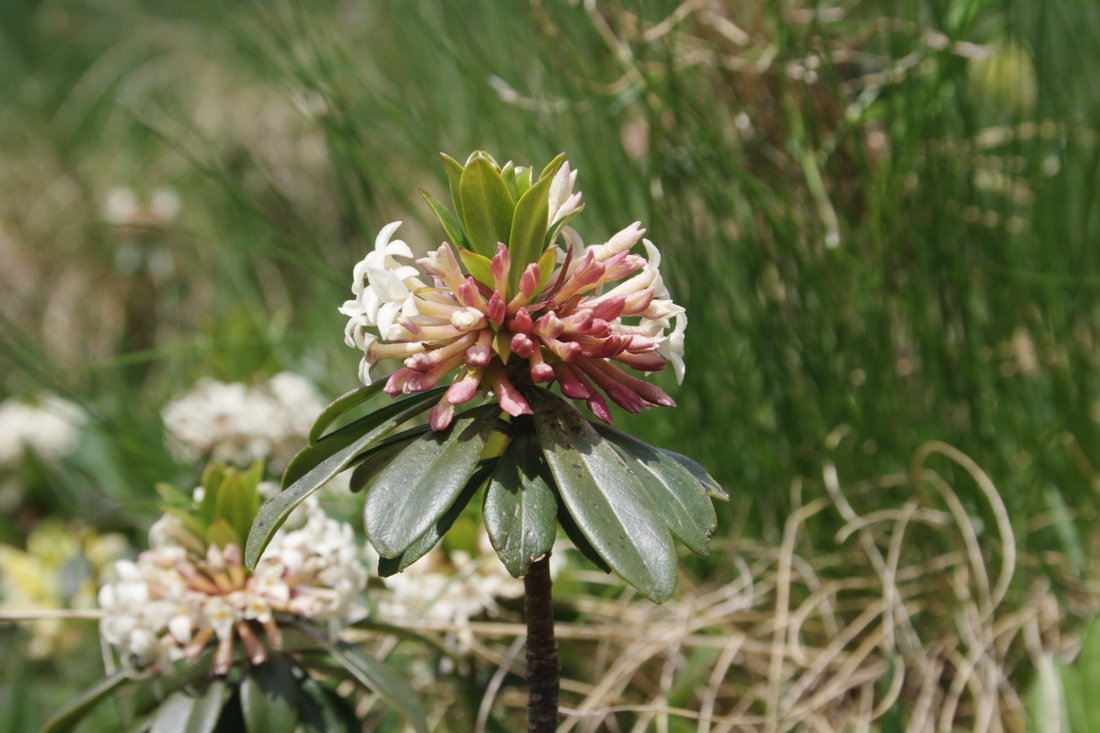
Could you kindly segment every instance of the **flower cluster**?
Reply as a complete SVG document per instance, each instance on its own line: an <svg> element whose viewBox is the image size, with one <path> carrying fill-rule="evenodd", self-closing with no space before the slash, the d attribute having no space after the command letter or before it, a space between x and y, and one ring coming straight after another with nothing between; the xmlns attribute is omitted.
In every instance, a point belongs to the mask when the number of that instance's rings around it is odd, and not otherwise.
<svg viewBox="0 0 1100 733"><path fill-rule="evenodd" d="M660 253L636 221L601 244L586 246L575 230L562 224L581 210L580 193L572 192L577 174L564 162L545 186L545 221L534 222L535 242L552 241L533 253L517 253L518 233L531 227L512 219L512 243L497 242L491 257L445 243L413 264L402 263L415 257L408 243L392 238L400 222L391 223L379 232L374 249L353 269L353 297L339 311L350 318L345 331L347 345L363 350L360 377L367 384L372 367L382 359L401 358L404 365L390 376L384 390L392 395L428 390L454 370L460 370L430 416L433 430L449 426L455 407L491 390L503 410L513 416L532 412L520 389L531 384L557 384L567 397L584 400L594 415L610 424L612 418L603 394L631 413L653 406L673 406L673 400L660 388L620 369L620 365L644 372L658 371L671 361L678 381L683 378L684 309L672 301L659 273ZM517 219L528 213L522 196L513 213ZM645 256L631 251L641 241ZM527 192L543 192L536 183Z"/></svg>
<svg viewBox="0 0 1100 733"><path fill-rule="evenodd" d="M190 462L205 458L243 466L257 459L265 459L277 469L283 467L300 447L312 424L313 417L323 409L325 401L309 381L292 372L281 372L266 382L253 386L240 383L225 383L210 379L200 380L192 390L165 406L161 415L172 440L170 446L178 459Z"/></svg>
<svg viewBox="0 0 1100 733"><path fill-rule="evenodd" d="M278 650L282 642L276 613L327 623L333 633L363 613L358 599L366 584L366 572L350 526L327 517L313 499L304 504L306 518L303 527L278 533L254 572L243 567L239 546L200 543L175 514L165 514L150 531L150 548L134 561L118 561L114 567L116 579L100 588L99 602L105 613L100 625L103 638L120 649L123 658L141 665L195 657L211 643L216 643L214 672L225 675L231 665L235 639L241 641L252 664L259 664L267 658L267 645Z"/></svg>
<svg viewBox="0 0 1100 733"><path fill-rule="evenodd" d="M32 451L40 458L50 461L71 453L77 446L82 426L86 419L84 412L74 404L54 396L48 396L37 405L14 399L9 399L0 404L0 467L17 465L27 450Z"/></svg>

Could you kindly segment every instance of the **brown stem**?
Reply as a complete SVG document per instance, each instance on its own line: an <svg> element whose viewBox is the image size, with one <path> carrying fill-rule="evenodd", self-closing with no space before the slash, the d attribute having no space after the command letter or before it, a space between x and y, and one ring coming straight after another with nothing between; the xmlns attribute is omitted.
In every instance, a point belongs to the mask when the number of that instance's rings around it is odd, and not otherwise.
<svg viewBox="0 0 1100 733"><path fill-rule="evenodd" d="M527 628L527 644L526 653L528 689L528 733L552 733L557 729L560 679L560 669L554 627L549 560L550 552L532 563L524 579L525 589L525 616Z"/></svg>

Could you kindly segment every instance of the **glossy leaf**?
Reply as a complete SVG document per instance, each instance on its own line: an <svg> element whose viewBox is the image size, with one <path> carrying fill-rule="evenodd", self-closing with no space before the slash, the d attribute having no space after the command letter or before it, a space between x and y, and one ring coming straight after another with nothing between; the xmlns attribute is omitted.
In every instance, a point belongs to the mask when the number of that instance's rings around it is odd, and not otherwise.
<svg viewBox="0 0 1100 733"><path fill-rule="evenodd" d="M468 480L458 497L437 521L407 549L399 555L392 558L380 557L378 565L378 573L380 577L389 577L402 571L429 552L445 535L465 509L473 497L489 477L496 465L496 460L478 467Z"/></svg>
<svg viewBox="0 0 1100 733"><path fill-rule="evenodd" d="M514 202L494 165L487 158L477 157L468 162L462 173L459 190L462 204L462 219L472 250L490 258L495 255L497 242L507 243L511 227Z"/></svg>
<svg viewBox="0 0 1100 733"><path fill-rule="evenodd" d="M701 464L687 456L668 450L654 447L660 452L670 457L683 466L697 479L704 488L710 498L729 502L729 495Z"/></svg>
<svg viewBox="0 0 1100 733"><path fill-rule="evenodd" d="M548 202L549 189L552 182L552 175L541 179L524 193L515 206L508 242L512 263L509 275L509 292L517 292L520 278L527 265L537 260L544 250L544 239L547 232Z"/></svg>
<svg viewBox="0 0 1100 733"><path fill-rule="evenodd" d="M240 685L241 708L248 733L293 733L298 721L299 699L298 682L289 663L283 656L271 656L265 663L248 667Z"/></svg>
<svg viewBox="0 0 1100 733"><path fill-rule="evenodd" d="M318 463L290 486L267 502L261 507L253 524L246 543L245 564L253 570L274 534L285 521L294 508L352 462L359 455L402 423L430 408L434 401L430 391L391 404L357 421L357 431L369 426L367 430L352 442Z"/></svg>
<svg viewBox="0 0 1100 733"><path fill-rule="evenodd" d="M543 388L531 388L525 393L532 407L538 438L563 502L586 539L614 571L648 598L660 603L671 595L676 579L676 557L671 535L647 490L618 454L569 403Z"/></svg>
<svg viewBox="0 0 1100 733"><path fill-rule="evenodd" d="M364 509L364 525L367 536L380 555L393 558L405 551L438 520L457 498L476 467L493 427L499 419L500 409L495 405L486 405L457 415L448 430L429 433L413 441L384 468L369 488Z"/></svg>
<svg viewBox="0 0 1100 733"><path fill-rule="evenodd" d="M427 733L428 728L423 709L415 693L408 683L382 662L367 654L357 647L342 641L332 641L323 633L308 627L298 627L343 667L361 684L372 690L396 710L405 716L418 733Z"/></svg>
<svg viewBox="0 0 1100 733"><path fill-rule="evenodd" d="M457 247L466 248L470 246L461 224L454 214L424 189L419 189L421 194L440 222L451 244Z"/></svg>
<svg viewBox="0 0 1100 733"><path fill-rule="evenodd" d="M392 415L416 404L435 400L447 389L446 385L388 403L376 410L322 437L316 442L298 452L285 469L281 481L281 486L285 488L294 483L322 461L356 441Z"/></svg>
<svg viewBox="0 0 1100 733"><path fill-rule="evenodd" d="M709 541L717 527L717 516L706 489L685 467L670 456L645 442L602 424L590 422L600 435L612 443L649 492L670 531L696 554L706 557L710 554Z"/></svg>
<svg viewBox="0 0 1100 733"><path fill-rule="evenodd" d="M342 395L327 405L313 423L308 439L311 444L318 442L330 426L343 415L364 404L371 399L381 393L388 379L388 375L375 380L369 385L361 386Z"/></svg>
<svg viewBox="0 0 1100 733"><path fill-rule="evenodd" d="M378 473L412 441L422 436L430 430L430 426L424 425L411 428L381 441L356 457L353 462L356 466L352 474L349 484L349 489L353 494L365 489Z"/></svg>
<svg viewBox="0 0 1100 733"><path fill-rule="evenodd" d="M555 494L558 504L557 520L569 540L579 552L599 569L608 574L613 570L586 538L562 501L555 488Z"/></svg>
<svg viewBox="0 0 1100 733"><path fill-rule="evenodd" d="M550 550L556 538L558 501L551 487L553 479L545 463L537 437L531 432L533 425L524 430L522 424L531 420L513 419L516 434L500 459L486 490L483 508L484 521L490 540L500 559L510 574L517 578L525 575L531 563Z"/></svg>
<svg viewBox="0 0 1100 733"><path fill-rule="evenodd" d="M39 733L64 733L73 729L97 706L109 696L146 677L131 670L123 670L106 678L87 690L48 720Z"/></svg>

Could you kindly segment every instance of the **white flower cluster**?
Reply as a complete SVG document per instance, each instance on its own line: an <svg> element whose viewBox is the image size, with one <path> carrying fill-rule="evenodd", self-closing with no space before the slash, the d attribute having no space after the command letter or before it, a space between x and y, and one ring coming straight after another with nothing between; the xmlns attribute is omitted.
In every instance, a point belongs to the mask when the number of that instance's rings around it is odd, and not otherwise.
<svg viewBox="0 0 1100 733"><path fill-rule="evenodd" d="M265 383L252 386L241 383L225 383L208 378L200 380L193 389L164 407L162 417L170 437L170 448L179 460L191 462L206 458L242 466L258 459L268 460L276 471L281 469L304 443L314 420L327 403L312 384L304 378L291 372L281 372Z"/></svg>
<svg viewBox="0 0 1100 733"><path fill-rule="evenodd" d="M169 662L186 657L193 658L216 639L215 671L223 675L231 664L234 639L240 639L252 663L261 663L268 652L257 631L265 635L268 647L278 649L282 643L275 613L287 614L327 624L332 634L365 613L360 598L368 576L350 525L328 518L314 499L306 502L304 526L293 530L279 530L253 573L242 565L240 549L231 544L223 548L211 544L203 554L194 547L195 541L178 518L166 514L150 531L151 548L133 561L118 561L114 566L115 580L99 589L99 603L105 614L99 626L104 639L119 648L123 661L140 665Z"/></svg>
<svg viewBox="0 0 1100 733"><path fill-rule="evenodd" d="M0 467L11 467L19 464L27 450L33 451L41 460L52 461L70 453L76 448L86 416L77 405L54 396L48 396L36 405L13 399L9 399L0 404Z"/></svg>

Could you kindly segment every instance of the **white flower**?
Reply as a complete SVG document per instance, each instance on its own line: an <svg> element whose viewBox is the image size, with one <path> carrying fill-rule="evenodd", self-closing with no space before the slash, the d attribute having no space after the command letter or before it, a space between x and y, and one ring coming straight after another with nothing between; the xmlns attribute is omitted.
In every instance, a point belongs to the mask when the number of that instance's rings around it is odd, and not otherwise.
<svg viewBox="0 0 1100 733"><path fill-rule="evenodd" d="M256 459L269 460L276 471L282 468L305 441L315 415L324 409L325 401L310 382L292 372L281 372L266 382L252 387L241 383L224 383L209 379L200 380L191 391L168 404L161 413L171 440L170 448L181 461L195 461L203 457L238 465L246 465Z"/></svg>
<svg viewBox="0 0 1100 733"><path fill-rule="evenodd" d="M41 459L51 462L74 451L78 443L86 417L83 411L74 404L54 396L47 396L36 405L14 399L9 399L0 404L0 467L18 465L26 451L31 451Z"/></svg>

